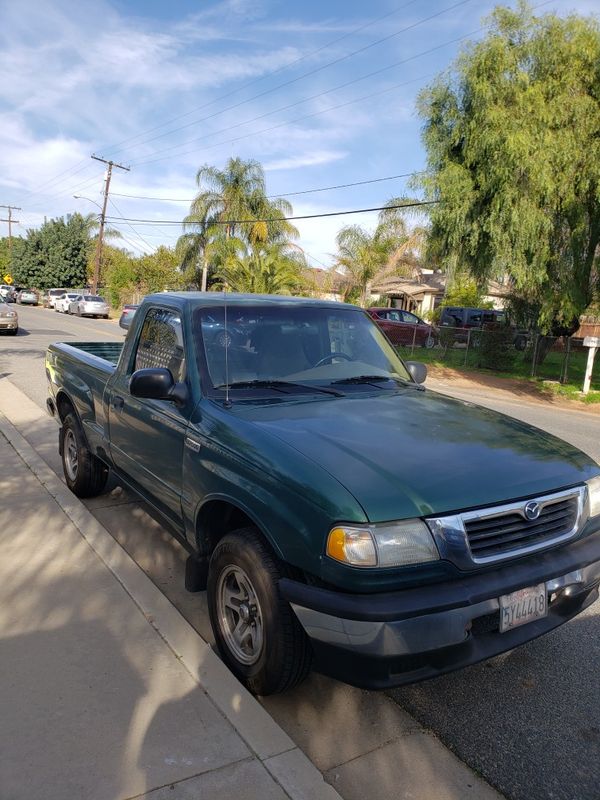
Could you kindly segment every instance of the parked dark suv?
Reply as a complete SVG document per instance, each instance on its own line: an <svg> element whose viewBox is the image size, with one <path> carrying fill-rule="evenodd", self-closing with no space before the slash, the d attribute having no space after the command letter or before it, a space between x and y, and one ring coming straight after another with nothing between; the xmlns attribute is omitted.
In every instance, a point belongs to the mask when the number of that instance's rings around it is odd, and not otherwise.
<svg viewBox="0 0 600 800"><path fill-rule="evenodd" d="M474 308L468 307L443 307L439 327L454 330L454 342L467 342L470 330L479 330L490 326L510 324L504 310ZM529 340L529 332L513 327L513 344L517 350L524 350Z"/></svg>

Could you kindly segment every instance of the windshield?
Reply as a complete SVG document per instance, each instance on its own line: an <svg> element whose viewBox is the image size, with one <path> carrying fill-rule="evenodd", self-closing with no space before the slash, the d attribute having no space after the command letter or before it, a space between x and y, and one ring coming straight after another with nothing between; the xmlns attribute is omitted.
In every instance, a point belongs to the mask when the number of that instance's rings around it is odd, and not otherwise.
<svg viewBox="0 0 600 800"><path fill-rule="evenodd" d="M204 346L209 376L213 388L222 388L227 381L234 389L236 383L284 381L320 386L356 378L370 378L397 381L412 381L404 365L380 330L365 313L357 309L294 305L256 306L247 309L230 305L227 310L227 331L224 324L223 308L198 308L193 316L193 330L197 352ZM225 372L226 352L228 369L228 380Z"/></svg>

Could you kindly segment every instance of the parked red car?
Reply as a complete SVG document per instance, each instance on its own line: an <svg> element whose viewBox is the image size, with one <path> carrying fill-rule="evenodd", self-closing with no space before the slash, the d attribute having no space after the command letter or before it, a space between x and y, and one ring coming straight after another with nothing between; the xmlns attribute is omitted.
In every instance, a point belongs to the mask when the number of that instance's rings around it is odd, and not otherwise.
<svg viewBox="0 0 600 800"><path fill-rule="evenodd" d="M375 322L383 331L394 345L412 346L413 345L429 348L433 347L437 342L437 332L435 328L410 312L395 308L369 308L368 312Z"/></svg>

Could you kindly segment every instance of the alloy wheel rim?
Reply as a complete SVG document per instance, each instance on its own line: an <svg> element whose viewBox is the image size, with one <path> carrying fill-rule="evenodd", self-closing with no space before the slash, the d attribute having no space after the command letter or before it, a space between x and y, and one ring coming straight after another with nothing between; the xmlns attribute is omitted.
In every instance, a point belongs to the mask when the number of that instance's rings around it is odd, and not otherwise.
<svg viewBox="0 0 600 800"><path fill-rule="evenodd" d="M70 480L74 481L77 477L78 463L78 452L77 445L73 431L69 428L66 432L64 442L64 450L66 471Z"/></svg>
<svg viewBox="0 0 600 800"><path fill-rule="evenodd" d="M244 570L237 566L228 566L222 570L217 583L217 613L221 632L230 651L239 662L248 666L257 662L262 653L264 638L264 629L262 612L255 589Z"/></svg>

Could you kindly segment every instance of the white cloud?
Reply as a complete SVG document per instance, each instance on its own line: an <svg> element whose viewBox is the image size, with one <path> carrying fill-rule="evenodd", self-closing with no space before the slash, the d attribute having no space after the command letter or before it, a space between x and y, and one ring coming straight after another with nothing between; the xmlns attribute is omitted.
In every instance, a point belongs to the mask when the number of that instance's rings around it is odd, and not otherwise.
<svg viewBox="0 0 600 800"><path fill-rule="evenodd" d="M308 166L312 166L325 164L340 160L346 157L348 153L341 151L312 151L312 152L265 162L263 165L265 172L285 170L293 170Z"/></svg>

